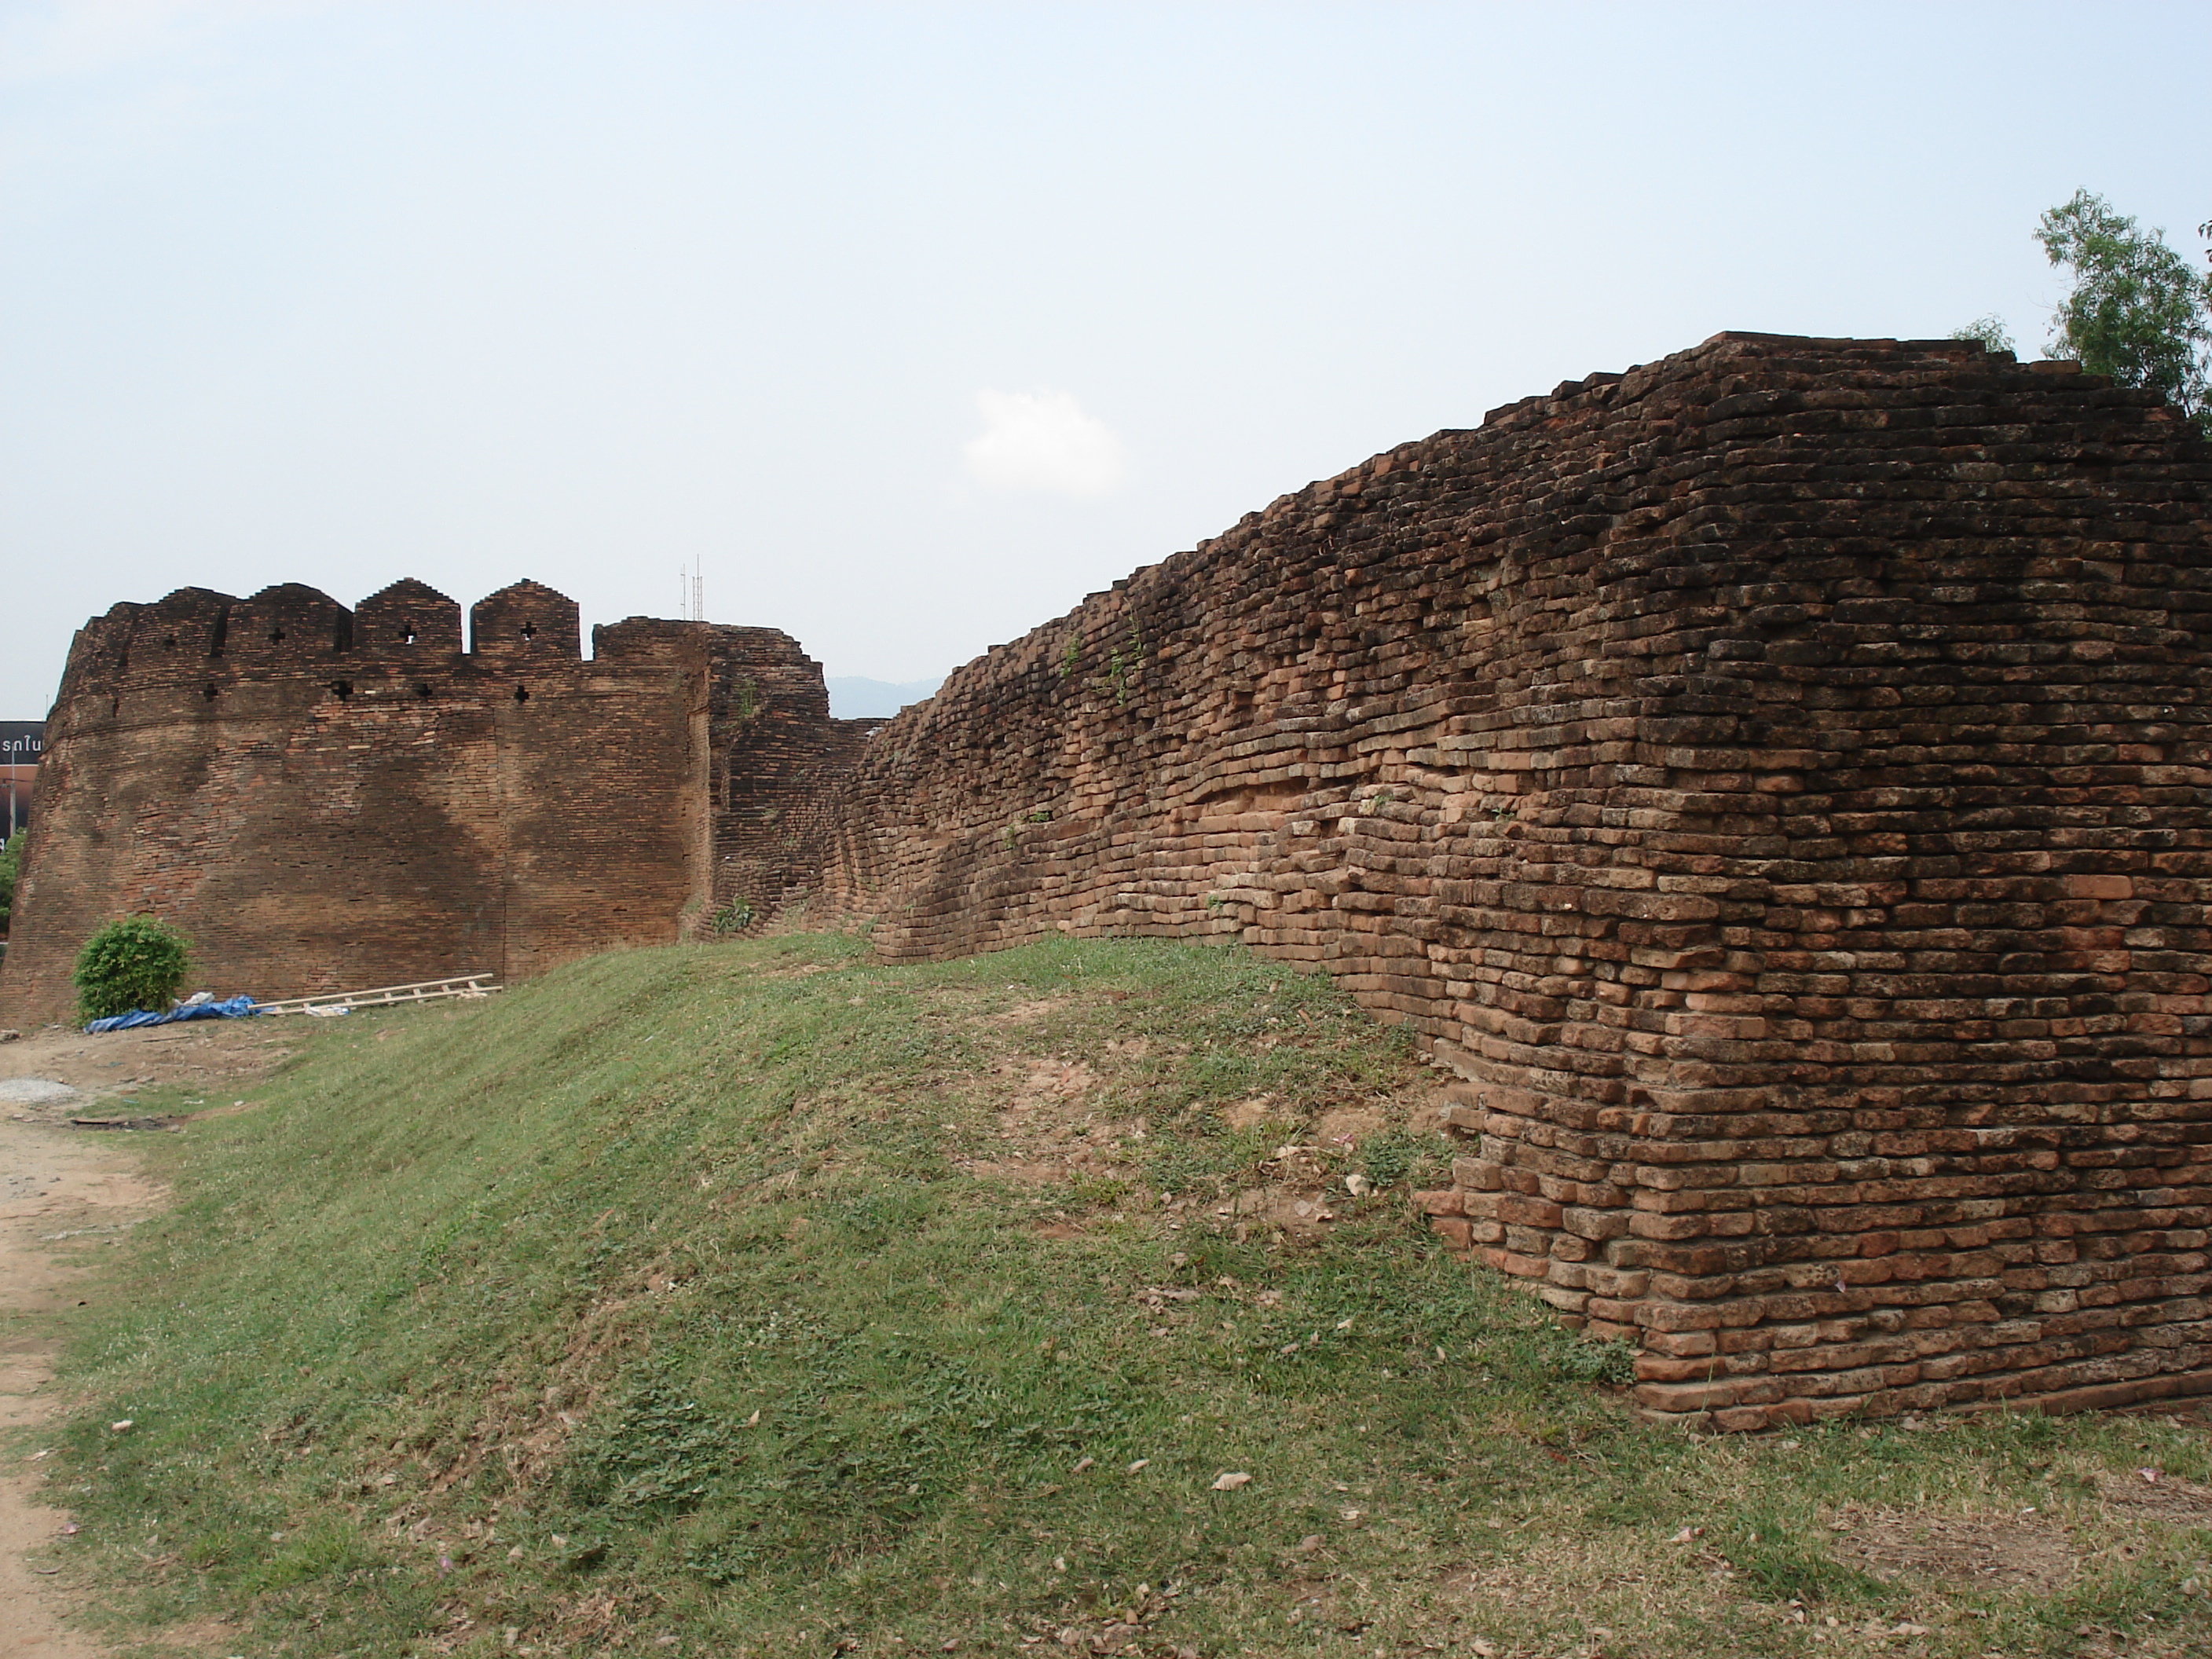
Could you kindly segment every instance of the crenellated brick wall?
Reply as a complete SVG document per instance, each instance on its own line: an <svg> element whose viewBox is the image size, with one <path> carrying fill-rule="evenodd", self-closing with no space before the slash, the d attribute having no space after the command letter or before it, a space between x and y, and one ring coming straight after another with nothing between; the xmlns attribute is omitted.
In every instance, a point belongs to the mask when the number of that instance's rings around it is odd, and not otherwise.
<svg viewBox="0 0 2212 1659"><path fill-rule="evenodd" d="M1457 1074L1449 1117L1464 1144L1449 1188L1422 1195L1440 1233L1600 1333L1636 1340L1644 1408L1723 1428L2020 1398L2080 1407L2212 1389L2206 1310L2212 971L2212 457L2153 396L1960 343L1728 336L1625 375L1592 375L1310 486L966 667L878 734L848 781L824 778L847 824L826 883L891 959L948 956L1061 932L1214 937L1328 969L1383 1019L1408 1024Z"/></svg>
<svg viewBox="0 0 2212 1659"><path fill-rule="evenodd" d="M68 973L82 940L112 915L150 912L180 926L194 942L197 986L276 998L477 971L521 978L592 951L670 942L716 906L743 899L764 917L806 878L756 854L723 802L733 796L768 810L787 787L794 754L831 754L866 725L830 720L818 667L781 633L636 618L593 630L594 656L583 659L576 605L541 584L519 582L474 606L466 651L458 604L411 580L347 609L310 587L280 586L245 599L188 588L152 605L120 605L80 632L51 722L40 776L43 811L31 835L0 1000L15 1020L64 1017L73 1002ZM758 689L738 710L720 691L740 670Z"/></svg>

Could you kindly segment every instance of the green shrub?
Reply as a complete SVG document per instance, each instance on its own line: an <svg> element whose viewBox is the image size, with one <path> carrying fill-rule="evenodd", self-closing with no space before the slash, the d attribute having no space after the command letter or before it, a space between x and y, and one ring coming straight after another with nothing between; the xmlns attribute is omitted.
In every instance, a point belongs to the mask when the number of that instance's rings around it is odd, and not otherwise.
<svg viewBox="0 0 2212 1659"><path fill-rule="evenodd" d="M188 968L188 943L183 935L153 917L139 916L112 921L88 939L78 955L72 977L78 992L80 1017L87 1022L138 1010L160 1012L168 1006L184 980Z"/></svg>
<svg viewBox="0 0 2212 1659"><path fill-rule="evenodd" d="M19 874L22 848L27 831L19 830L0 846L0 934L7 932L11 914L13 895Z"/></svg>

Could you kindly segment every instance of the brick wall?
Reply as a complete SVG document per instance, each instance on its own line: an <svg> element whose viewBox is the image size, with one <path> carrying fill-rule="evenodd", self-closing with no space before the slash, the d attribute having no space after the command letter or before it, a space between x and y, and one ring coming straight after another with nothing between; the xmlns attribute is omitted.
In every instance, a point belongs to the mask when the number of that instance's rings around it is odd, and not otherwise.
<svg viewBox="0 0 2212 1659"><path fill-rule="evenodd" d="M1954 342L1833 341L1730 335L1626 375L1595 374L1308 487L961 670L821 787L842 816L826 887L896 960L985 950L1059 932L1214 937L1327 969L1382 1019L1410 1024L1454 1070L1455 1182L1423 1200L1448 1242L1528 1282L1572 1320L1636 1340L1644 1409L1726 1428L2012 1398L2100 1405L2212 1387L2205 1314L2212 1019L2208 1019L2212 457L2154 397Z"/></svg>
<svg viewBox="0 0 2212 1659"><path fill-rule="evenodd" d="M833 720L820 665L801 654L794 641L775 630L722 626L713 630L714 665L707 690L712 759L708 803L714 847L713 908L719 912L741 902L763 923L772 918L802 926L814 912L815 890L839 821L838 781L851 767L881 721Z"/></svg>
<svg viewBox="0 0 2212 1659"><path fill-rule="evenodd" d="M75 951L110 915L152 912L185 929L196 948L195 985L270 998L482 971L520 978L592 951L672 941L714 894L747 897L764 916L793 880L784 869L738 871L718 850L709 782L772 806L782 775L714 720L712 690L729 678L728 651L812 720L770 715L786 745L836 746L818 667L776 632L636 619L594 630L594 656L582 658L576 605L538 583L517 583L474 606L465 651L459 605L422 584L407 580L349 611L312 588L283 586L245 599L188 588L153 605L121 605L86 626L75 643L52 720L0 1001L16 1021L66 1016Z"/></svg>
<svg viewBox="0 0 2212 1659"><path fill-rule="evenodd" d="M458 605L414 582L347 610L304 587L118 606L80 635L55 714L1 1002L16 1020L60 1012L75 945L108 914L155 910L193 933L212 988L293 994L482 968L516 976L587 951L667 939L741 899L759 916L867 917L893 960L988 950L1054 932L1214 937L1328 969L1382 1018L1410 1025L1450 1069L1455 1180L1422 1200L1446 1242L1527 1282L1574 1322L1636 1341L1644 1409L1724 1428L2008 1399L2102 1405L2212 1388L2205 1304L2212 1034L2206 629L2212 626L2212 457L2154 398L1960 343L1729 336L1626 375L1593 375L1308 487L957 672L936 697L888 722L831 720L817 665L775 631L637 620L600 629L582 660L574 604L526 582L477 605L465 652Z"/></svg>

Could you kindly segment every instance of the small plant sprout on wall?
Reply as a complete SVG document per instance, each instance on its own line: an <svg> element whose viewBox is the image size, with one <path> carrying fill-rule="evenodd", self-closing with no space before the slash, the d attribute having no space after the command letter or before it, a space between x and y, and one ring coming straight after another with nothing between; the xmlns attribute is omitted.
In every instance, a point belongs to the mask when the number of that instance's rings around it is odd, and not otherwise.
<svg viewBox="0 0 2212 1659"><path fill-rule="evenodd" d="M753 924L757 915L749 901L739 897L711 915L708 920L707 931L712 938L728 938L740 934Z"/></svg>
<svg viewBox="0 0 2212 1659"><path fill-rule="evenodd" d="M1129 618L1125 641L1109 654L1103 672L1096 683L1100 690L1111 690L1117 707L1127 707L1135 678L1145 655L1146 645L1140 625L1134 617Z"/></svg>
<svg viewBox="0 0 2212 1659"><path fill-rule="evenodd" d="M1011 852L1018 843L1024 828L1051 823L1055 814L1051 807L1036 807L1025 811L1018 818L1006 824L999 833L1002 847Z"/></svg>

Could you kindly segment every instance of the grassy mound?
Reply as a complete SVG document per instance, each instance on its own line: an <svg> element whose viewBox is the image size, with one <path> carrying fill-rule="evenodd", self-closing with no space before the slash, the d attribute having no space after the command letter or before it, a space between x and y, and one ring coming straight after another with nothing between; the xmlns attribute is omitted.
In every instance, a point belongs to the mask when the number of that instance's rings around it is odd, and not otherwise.
<svg viewBox="0 0 2212 1659"><path fill-rule="evenodd" d="M246 1114L153 1145L179 1202L137 1233L76 1328L67 1383L82 1391L56 1485L83 1524L81 1562L121 1631L245 1621L225 1652L316 1654L1064 1650L1176 1652L1779 1653L1861 1639L1886 1652L2077 1651L2081 1629L2130 1631L2133 1654L2193 1638L2211 1512L2202 1425L2141 1419L1826 1429L1783 1441L1701 1443L1635 1423L1613 1389L1624 1360L1438 1250L1404 1199L1450 1152L1419 1126L1431 1073L1318 981L1230 951L1139 942L1048 945L929 969L877 968L851 940L812 937L601 957L482 1004L333 1021ZM2125 1511L2106 1485L2153 1464L2179 1510Z"/></svg>

